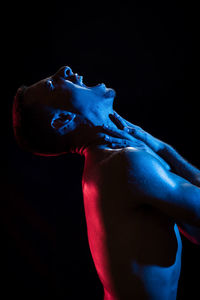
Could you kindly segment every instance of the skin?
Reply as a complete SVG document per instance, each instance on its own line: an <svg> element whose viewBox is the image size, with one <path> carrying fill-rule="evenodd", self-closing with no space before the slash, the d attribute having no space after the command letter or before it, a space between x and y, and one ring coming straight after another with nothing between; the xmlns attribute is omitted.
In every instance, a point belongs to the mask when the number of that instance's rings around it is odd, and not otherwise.
<svg viewBox="0 0 200 300"><path fill-rule="evenodd" d="M82 81L82 76L73 73L69 67L61 67L55 74L36 83L29 87L26 93L29 102L30 104L30 99L34 99L41 104L45 110L51 111L55 118L55 120L59 118L62 113L62 124L54 127L54 123L51 124L53 128L59 129L65 125L69 125L69 120L68 118L69 114L76 114L76 124L71 122L70 126L79 125L79 121L86 123L90 126L107 125L113 127L113 122L108 117L108 115L113 113L113 102L115 95L115 91L106 87L103 83L92 87L87 87ZM65 121L64 115L67 117ZM59 133L64 134L64 131ZM106 108L106 114L104 113Z"/></svg>
<svg viewBox="0 0 200 300"><path fill-rule="evenodd" d="M104 85L89 87L82 83L82 78L74 74L69 67L63 67L53 75L29 87L25 96L28 101L39 101L43 110L48 114L48 123L63 140L69 131L81 130L80 140L75 147L75 152L85 156L85 161L82 184L89 245L96 269L104 288L105 295L103 300L156 299L175 300L181 267L181 240L177 224L189 226L190 230L194 227L198 232L200 225L200 190L197 185L200 184L199 177L200 171L186 163L184 176L182 177L177 166L179 156L169 152L166 144L150 135L139 127L130 123L117 114L113 109L113 104L115 93L114 89L109 89ZM166 158L170 158L171 166ZM63 152L65 151L63 142Z"/></svg>

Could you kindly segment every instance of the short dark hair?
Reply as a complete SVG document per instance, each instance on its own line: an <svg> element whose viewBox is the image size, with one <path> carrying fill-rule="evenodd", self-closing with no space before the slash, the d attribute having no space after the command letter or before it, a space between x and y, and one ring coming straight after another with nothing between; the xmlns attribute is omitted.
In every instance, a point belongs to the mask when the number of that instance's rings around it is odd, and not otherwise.
<svg viewBox="0 0 200 300"><path fill-rule="evenodd" d="M65 139L65 144L63 144L64 139L55 132L51 126L47 126L46 121L44 114L42 117L42 109L37 103L29 104L25 96L28 87L23 85L18 89L14 99L12 112L13 120L13 125L14 135L18 144L23 150L31 152L37 155L48 156L55 156L66 153L70 152L71 143L70 134L67 140L67 144Z"/></svg>

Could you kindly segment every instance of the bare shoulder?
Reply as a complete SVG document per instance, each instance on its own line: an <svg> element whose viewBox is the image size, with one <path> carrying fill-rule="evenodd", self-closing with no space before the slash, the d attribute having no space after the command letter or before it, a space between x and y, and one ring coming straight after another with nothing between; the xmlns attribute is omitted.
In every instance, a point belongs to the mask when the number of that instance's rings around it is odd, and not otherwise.
<svg viewBox="0 0 200 300"><path fill-rule="evenodd" d="M149 172L152 168L152 164L157 164L164 168L169 169L167 163L164 161L157 155L154 152L143 147L127 147L125 148L114 149L110 149L108 148L103 150L104 154L99 161L100 165L103 166L108 166L108 165L112 166L117 166L128 171L134 171L134 175L135 174L140 171L141 172L148 169Z"/></svg>
<svg viewBox="0 0 200 300"><path fill-rule="evenodd" d="M98 149L95 153L93 152L95 159L92 160L93 164L88 164L87 172L91 173L92 171L96 172L99 170L109 172L113 172L113 178L114 174L118 176L123 174L126 178L128 180L127 176L132 178L131 181L133 182L135 177L136 182L140 176L144 177L143 175L151 173L156 167L158 170L159 166L161 169L170 170L166 162L147 147L127 147L125 148L112 149L110 148Z"/></svg>
<svg viewBox="0 0 200 300"><path fill-rule="evenodd" d="M128 162L129 164L134 163L135 160L137 160L137 157L144 155L145 152L143 148L127 147L126 148L122 148L114 149L108 148L104 149L104 151L105 155L101 161L102 164L104 164L108 163L121 165L122 164L125 168Z"/></svg>
<svg viewBox="0 0 200 300"><path fill-rule="evenodd" d="M159 165L159 164L163 167L165 167L165 161L163 164L163 160L156 154L148 149L144 148L138 148L129 147L120 151L119 156L123 163L130 167L134 168L135 170L142 167L143 168L148 168L148 169L155 163Z"/></svg>
<svg viewBox="0 0 200 300"><path fill-rule="evenodd" d="M106 149L106 154L104 159L100 160L98 166L102 171L106 171L106 173L112 174L112 178L118 178L120 175L121 181L126 181L128 185L133 184L138 185L139 181L145 179L146 175L148 177L155 167L153 169L153 164L165 168L164 167L159 160L142 148L128 147L126 148L111 150L111 151Z"/></svg>
<svg viewBox="0 0 200 300"><path fill-rule="evenodd" d="M112 157L121 158L122 161L127 164L128 163L134 165L135 163L138 167L144 164L152 163L154 161L158 163L167 170L171 169L168 163L151 149L146 145L142 145L142 143L140 147L130 147L115 149L106 149L106 152L110 152L112 153Z"/></svg>
<svg viewBox="0 0 200 300"><path fill-rule="evenodd" d="M132 168L134 164L134 160L136 160L137 154L135 153L139 152L143 153L142 149L130 147L124 148L113 149L109 148L105 147L107 148L101 149L99 148L92 152L89 158L86 159L84 171L84 175L88 177L90 174L90 177L94 178L94 175L100 174L100 176L106 176L108 173L111 179L127 174L127 169L128 169Z"/></svg>
<svg viewBox="0 0 200 300"><path fill-rule="evenodd" d="M160 193L164 194L164 190L166 192L170 190L174 192L174 190L179 182L185 182L185 180L176 175L171 172L166 162L161 159L158 155L150 153L150 152L143 149L129 149L123 152L121 156L121 161L122 159L124 165L126 165L127 174L129 178L129 182L139 187L144 191L150 191L154 191L156 195L160 190Z"/></svg>

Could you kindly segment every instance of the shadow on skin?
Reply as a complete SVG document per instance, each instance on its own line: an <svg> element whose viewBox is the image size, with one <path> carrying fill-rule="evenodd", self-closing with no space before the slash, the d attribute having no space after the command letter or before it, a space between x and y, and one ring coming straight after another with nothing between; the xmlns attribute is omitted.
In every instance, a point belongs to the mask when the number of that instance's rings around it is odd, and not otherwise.
<svg viewBox="0 0 200 300"><path fill-rule="evenodd" d="M173 275L176 282L177 274L173 267L176 262L178 246L176 235L174 229L174 222L167 216L155 209L147 205L141 205L133 199L133 192L131 195L127 182L127 172L124 167L120 168L119 161L123 163L118 155L108 161L102 162L98 168L95 168L95 172L87 173L89 180L97 185L98 193L101 200L98 204L98 208L104 229L106 242L106 261L106 266L100 266L100 274L111 274L107 277L112 278L112 285L117 296L115 299L125 300L133 299L133 296L140 295L140 299L150 299L147 292L150 288L152 294L158 295L158 289L167 289L167 285L171 286ZM103 275L103 285L113 294L112 289L109 285L109 279ZM100 235L94 223L91 236L96 238ZM98 251L98 246L89 237L90 245L97 253ZM100 262L105 260L100 251L97 255ZM105 300L110 298L105 293Z"/></svg>

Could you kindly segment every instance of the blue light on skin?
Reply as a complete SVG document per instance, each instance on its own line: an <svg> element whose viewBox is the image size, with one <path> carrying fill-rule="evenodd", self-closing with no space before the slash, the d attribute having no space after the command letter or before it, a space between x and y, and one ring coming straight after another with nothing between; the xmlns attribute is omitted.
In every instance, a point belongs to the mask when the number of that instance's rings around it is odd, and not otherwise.
<svg viewBox="0 0 200 300"><path fill-rule="evenodd" d="M48 86L51 91L52 91L56 88L55 87L53 84L52 79L51 81L50 79L46 81L46 85Z"/></svg>
<svg viewBox="0 0 200 300"><path fill-rule="evenodd" d="M157 167L158 169L158 173L164 180L166 182L173 188L177 187L176 186L176 182L169 177L167 173L166 171L165 173L165 169L161 167Z"/></svg>
<svg viewBox="0 0 200 300"><path fill-rule="evenodd" d="M54 128L63 136L65 135L64 129L68 124L72 128L75 126L80 126L84 124L83 122L87 121L94 126L114 124L109 121L109 114L114 112L112 106L115 92L111 89L107 89L105 85L101 84L94 87L88 87L83 84L82 77L72 73L69 69L61 68L56 74L46 80L46 84L49 89L48 91L43 91L42 97L39 99L44 102L42 104L51 107L52 111L52 118L50 124ZM147 278L151 279L147 283L150 287L153 283L155 287L154 290L157 295L157 289L161 289L160 288L153 279L155 278L156 272L159 279L161 270L167 271L165 274L173 273L173 267L170 266L162 269L158 266L154 265L148 266L144 271L144 267L140 264L133 262L131 266L132 268L132 272L139 273L142 275L147 276L150 268L152 276ZM166 172L158 167L158 172L160 175L172 188L175 187L174 182L169 178L167 176ZM35 85L35 94L38 94L38 87L39 89L43 86L39 84L40 85ZM80 140L85 142L85 137L82 136L83 130L78 137ZM95 190L93 187L92 191L95 196ZM45 80L42 83L44 87ZM89 137L88 132L86 137ZM71 97L68 97L70 93ZM57 110L59 106L60 110Z"/></svg>
<svg viewBox="0 0 200 300"><path fill-rule="evenodd" d="M51 127L55 129L60 135L64 135L68 129L69 125L72 123L76 116L76 114L69 112L65 112L58 110L56 111L54 111L53 117L51 121Z"/></svg>
<svg viewBox="0 0 200 300"><path fill-rule="evenodd" d="M114 129L116 127L110 119L108 114L113 114L113 103L115 95L116 94L114 90L106 87L104 83L99 84L90 87L85 85L83 82L83 78L84 77L72 72L71 68L67 67L62 67L53 75L47 79L43 80L48 88L49 93L54 92L50 95L53 100L52 103L55 103L50 107L48 102L48 98L43 100L42 101L47 103L46 108L50 111L51 109L51 114L53 117L51 121L51 127L53 124L55 119L60 117L57 112L58 107L62 113L74 113L78 116L82 116L85 122L87 122L95 126L99 126L106 125L111 127ZM38 89L38 83L34 86ZM76 122L78 119L76 117Z"/></svg>
<svg viewBox="0 0 200 300"><path fill-rule="evenodd" d="M45 118L51 128L60 135L64 145L69 132L75 131L79 132L80 142L83 142L82 148L76 147L76 152L83 155L83 148L90 143L93 138L93 130L99 126L106 126L114 130L117 128L109 116L114 114L113 107L114 99L116 93L114 89L106 87L105 83L101 83L93 86L87 86L83 81L83 76L73 72L70 67L65 66L60 68L57 72L44 79L43 79L28 87L26 95L30 102L38 103ZM64 148L63 151L50 154L53 156L59 155L65 152ZM48 155L45 153L36 153L39 155L44 156ZM65 115L66 118L61 117Z"/></svg>

